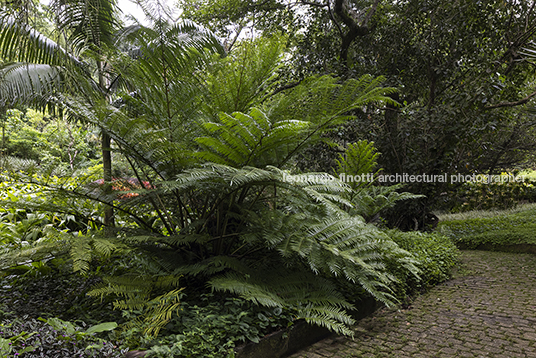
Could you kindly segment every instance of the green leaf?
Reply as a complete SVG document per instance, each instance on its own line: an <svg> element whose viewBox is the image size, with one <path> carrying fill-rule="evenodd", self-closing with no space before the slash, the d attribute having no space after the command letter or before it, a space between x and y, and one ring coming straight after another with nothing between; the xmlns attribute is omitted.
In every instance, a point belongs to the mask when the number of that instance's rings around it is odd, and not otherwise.
<svg viewBox="0 0 536 358"><path fill-rule="evenodd" d="M89 334L94 333L98 333L106 331L110 331L116 328L119 325L115 322L106 322L99 324L89 327L85 332Z"/></svg>

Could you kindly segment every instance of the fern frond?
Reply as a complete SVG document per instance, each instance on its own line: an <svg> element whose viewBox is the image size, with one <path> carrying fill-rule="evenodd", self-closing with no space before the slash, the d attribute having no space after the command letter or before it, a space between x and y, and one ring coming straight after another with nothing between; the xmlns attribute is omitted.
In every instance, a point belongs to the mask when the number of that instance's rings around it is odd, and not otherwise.
<svg viewBox="0 0 536 358"><path fill-rule="evenodd" d="M423 195L404 192L400 193L396 191L404 186L400 184L390 186L372 186L365 188L363 188L353 196L352 201L355 205L355 210L357 214L369 219L371 219L375 215L385 209L393 207L398 201L415 199L424 197Z"/></svg>
<svg viewBox="0 0 536 358"><path fill-rule="evenodd" d="M73 271L77 272L78 271L85 273L89 270L89 264L92 258L90 240L84 237L73 242L71 246L70 254L73 262Z"/></svg>
<svg viewBox="0 0 536 358"><path fill-rule="evenodd" d="M350 328L356 321L347 315L346 312L336 307L330 307L309 305L304 308L298 308L298 313L300 317L305 319L308 323L327 328L336 333L352 337L354 336L354 332Z"/></svg>
<svg viewBox="0 0 536 358"><path fill-rule="evenodd" d="M146 324L144 331L144 333L150 336L156 337L161 329L171 320L173 314L178 312L180 309L180 296L184 288L167 291L166 293L153 299L147 303L148 310L144 315L144 320Z"/></svg>
<svg viewBox="0 0 536 358"><path fill-rule="evenodd" d="M354 320L343 310L354 308L337 291L330 282L319 277L301 272L293 273L280 268L271 268L272 275L267 277L259 271L250 276L245 276L230 273L211 280L210 283L213 289L231 292L239 295L245 299L269 307L294 307L298 313L298 318L304 318L312 323L320 325L336 332L351 335L348 325L353 324Z"/></svg>
<svg viewBox="0 0 536 358"><path fill-rule="evenodd" d="M234 273L230 273L220 277L212 278L208 283L214 290L227 291L240 296L257 304L269 307L284 307L284 302L275 291L261 284L253 282L248 282L248 279L241 275Z"/></svg>
<svg viewBox="0 0 536 358"><path fill-rule="evenodd" d="M343 154L339 154L339 159L335 161L337 164L336 172L340 180L347 179L353 179L345 181L353 190L357 191L362 187L371 185L373 181L355 181L354 179L359 177L375 179L378 172L376 169L377 165L377 160L380 154L376 150L374 147L374 143L364 140L351 144L350 143Z"/></svg>
<svg viewBox="0 0 536 358"><path fill-rule="evenodd" d="M298 143L302 133L306 131L309 126L309 122L294 120L285 120L272 123L263 111L257 108L252 108L248 114L237 112L232 115L221 113L219 123L210 122L202 124L203 128L209 133L210 137L200 137L195 140L204 149L196 155L205 160L216 163L229 165L235 167L251 166L262 167L269 165L277 165Z"/></svg>

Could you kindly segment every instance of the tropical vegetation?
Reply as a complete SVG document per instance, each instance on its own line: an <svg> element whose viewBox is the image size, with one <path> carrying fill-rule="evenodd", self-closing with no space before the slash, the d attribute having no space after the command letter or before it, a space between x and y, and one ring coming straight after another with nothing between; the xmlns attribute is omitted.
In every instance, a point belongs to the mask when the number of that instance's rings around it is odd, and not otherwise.
<svg viewBox="0 0 536 358"><path fill-rule="evenodd" d="M125 25L114 0L55 0L42 12L38 3L5 4L0 15L0 111L2 127L0 186L0 322L0 352L31 357L66 350L80 356L118 356L128 349L148 349L148 357L234 357L236 344L258 341L273 330L290 329L299 319L349 337L363 299L391 307L448 278L457 257L457 223L440 224L441 233L403 232L392 226L430 231L437 225L431 207L463 211L485 202L506 207L529 196L532 185L487 187L431 185L427 186L378 183L377 176L385 173L496 170L531 161L532 139L518 131L532 130L531 109L517 109L533 97L523 86L533 80L525 64L531 59L532 10L491 1L485 6L467 4L462 11L452 5L428 3L424 8L413 1L392 2L366 1L351 9L345 0L287 6L277 1L253 5L215 1L183 4L183 15L177 20L161 2L140 1L149 22ZM457 42L464 31L476 34L473 43ZM505 54L502 38L518 38ZM393 31L411 34L394 44ZM487 152L481 148L503 142L501 149ZM249 25L257 32L251 38L243 34ZM506 64L492 67L498 57ZM308 22L298 15L308 10ZM491 21L479 21L484 11ZM516 62L522 48L525 61Z"/></svg>

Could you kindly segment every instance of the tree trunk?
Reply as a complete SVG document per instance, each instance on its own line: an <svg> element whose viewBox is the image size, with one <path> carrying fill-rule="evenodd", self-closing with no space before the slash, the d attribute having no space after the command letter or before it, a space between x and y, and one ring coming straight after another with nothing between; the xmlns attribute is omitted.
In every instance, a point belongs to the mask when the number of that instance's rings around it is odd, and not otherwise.
<svg viewBox="0 0 536 358"><path fill-rule="evenodd" d="M103 174L104 184L103 186L105 195L110 195L112 192L112 187L111 183L112 179L112 168L111 153L110 149L111 145L111 137L104 131L103 131L101 140L102 148ZM103 222L106 227L114 226L114 211L112 207L108 205L105 206Z"/></svg>
<svg viewBox="0 0 536 358"><path fill-rule="evenodd" d="M391 149L392 150L384 154L389 164L387 170L392 173L398 172L402 173L404 170L403 166L404 158L399 156L404 154L403 153L399 136L398 119L398 107L391 104L387 104L384 116L388 139ZM390 95L391 98L398 102L401 101L398 92Z"/></svg>
<svg viewBox="0 0 536 358"><path fill-rule="evenodd" d="M103 188L106 196L111 197L112 191L112 170L111 147L111 138L104 128L102 128L102 134L101 143L103 167L103 174L104 184ZM98 77L100 90L105 94L107 87L107 81L104 72L104 65L101 61L97 61L97 66L99 73ZM103 222L106 227L110 227L114 226L114 212L113 207L109 205L105 205ZM105 95L107 103L110 99Z"/></svg>
<svg viewBox="0 0 536 358"><path fill-rule="evenodd" d="M2 147L0 151L0 157L3 157L7 149L6 146L6 138L5 134L6 120L7 120L6 116L6 112L7 112L5 107L0 107L0 118L2 121Z"/></svg>
<svg viewBox="0 0 536 358"><path fill-rule="evenodd" d="M367 12L361 23L358 23L354 14L353 13L351 4L349 4L347 0L334 0L334 14L346 25L347 29L346 33L343 32L337 21L333 18L339 28L341 37L341 45L340 60L344 65L348 66L348 52L350 47L354 40L358 37L367 35L369 32L368 23L376 11L381 0L375 0L375 1Z"/></svg>

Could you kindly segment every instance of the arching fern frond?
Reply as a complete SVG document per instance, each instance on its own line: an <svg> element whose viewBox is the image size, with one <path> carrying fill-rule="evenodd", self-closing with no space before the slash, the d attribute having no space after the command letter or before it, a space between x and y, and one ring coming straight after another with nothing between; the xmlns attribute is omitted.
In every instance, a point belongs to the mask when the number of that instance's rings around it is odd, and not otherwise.
<svg viewBox="0 0 536 358"><path fill-rule="evenodd" d="M113 303L115 309L130 310L142 310L144 314L128 324L126 328L132 326L142 328L144 333L151 336L157 336L159 332L180 309L180 299L183 288L179 288L179 276L150 276L142 274L138 275L131 274L117 277L109 277L105 279L105 283L98 285L89 292L88 295L102 297L106 295L111 295L119 298ZM155 296L155 292L163 291L166 293Z"/></svg>
<svg viewBox="0 0 536 358"><path fill-rule="evenodd" d="M302 272L293 272L286 269L270 267L270 276L263 275L259 271L253 276L246 276L234 274L229 274L212 279L209 283L216 290L232 292L247 300L268 307L292 308L296 310L298 317L315 324L323 326L337 333L353 336L352 331L347 327L355 322L345 310L354 307L344 299L330 282L320 277ZM269 269L263 266L264 270Z"/></svg>
<svg viewBox="0 0 536 358"><path fill-rule="evenodd" d="M272 123L268 117L260 109L254 108L247 114L237 112L232 115L221 113L219 123L209 122L201 125L211 136L197 138L196 142L200 144L204 150L196 154L206 161L238 167L249 166L263 167L269 165L277 165L294 147L309 126L307 122L295 120L288 120Z"/></svg>

